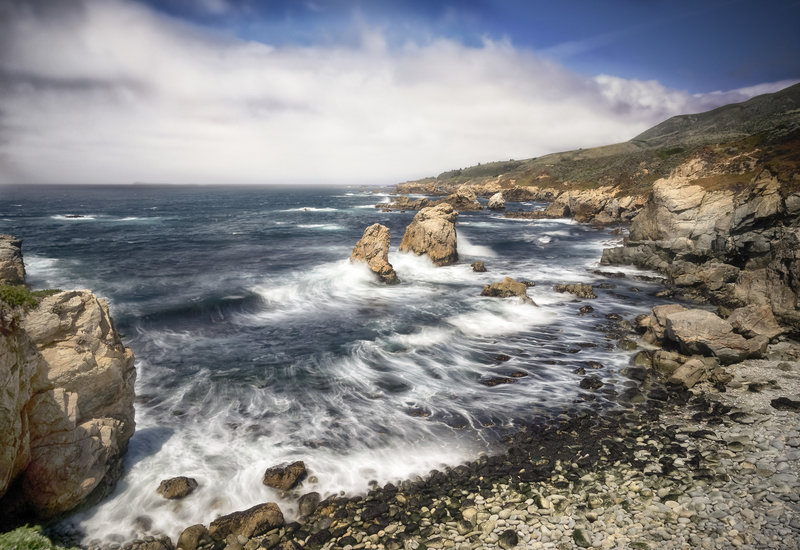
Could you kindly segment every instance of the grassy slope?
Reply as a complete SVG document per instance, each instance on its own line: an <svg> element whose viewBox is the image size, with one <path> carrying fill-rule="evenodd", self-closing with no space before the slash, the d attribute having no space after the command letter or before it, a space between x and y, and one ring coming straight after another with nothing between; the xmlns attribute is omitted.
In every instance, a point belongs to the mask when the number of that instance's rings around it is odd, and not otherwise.
<svg viewBox="0 0 800 550"><path fill-rule="evenodd" d="M647 192L655 180L664 176L692 155L718 155L725 151L732 155L745 152L756 155L759 160L779 174L780 180L796 185L800 163L800 84L775 93L758 96L742 103L728 105L703 113L673 117L646 131L627 142L595 148L563 152L526 160L494 162L446 172L438 176L407 183L451 187L466 183L477 184L496 181L504 187L529 186L564 188L586 188L613 184L626 194L638 194Z"/></svg>

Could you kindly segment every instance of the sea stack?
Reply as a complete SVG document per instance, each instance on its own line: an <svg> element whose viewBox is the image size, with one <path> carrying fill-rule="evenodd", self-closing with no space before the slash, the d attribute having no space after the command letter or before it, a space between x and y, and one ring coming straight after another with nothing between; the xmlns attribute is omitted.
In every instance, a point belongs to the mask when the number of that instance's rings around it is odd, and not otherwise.
<svg viewBox="0 0 800 550"><path fill-rule="evenodd" d="M372 271L377 274L380 280L388 284L398 283L397 274L388 260L388 255L390 244L390 230L386 227L377 223L366 228L363 235L354 248L350 258L351 262L365 262Z"/></svg>
<svg viewBox="0 0 800 550"><path fill-rule="evenodd" d="M401 252L412 252L417 255L427 254L435 265L442 266L454 264L458 259L455 223L459 213L449 204L444 203L436 206L422 209L415 216L411 223L407 228L399 248Z"/></svg>

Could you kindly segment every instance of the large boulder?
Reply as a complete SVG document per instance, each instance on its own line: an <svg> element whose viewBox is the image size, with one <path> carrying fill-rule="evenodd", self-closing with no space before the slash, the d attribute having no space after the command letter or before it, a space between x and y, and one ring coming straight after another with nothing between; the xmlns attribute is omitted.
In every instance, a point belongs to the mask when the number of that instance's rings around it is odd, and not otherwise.
<svg viewBox="0 0 800 550"><path fill-rule="evenodd" d="M10 430L14 433L19 422L22 427L22 445L18 447L11 471L18 474L12 490L0 500L0 515L34 516L45 519L57 516L88 500L93 501L105 495L112 488L122 469L122 458L135 427L133 403L135 374L132 351L123 346L109 314L107 304L88 291L68 291L49 296L24 317L21 328L29 342L16 351L16 361L0 363L0 378L11 379L10 392L19 403L29 396L21 411L1 419L0 434ZM25 383L20 373L31 377Z"/></svg>
<svg viewBox="0 0 800 550"><path fill-rule="evenodd" d="M450 204L445 203L436 206L422 209L415 216L411 223L407 228L399 248L400 252L412 252L417 255L427 254L435 265L443 266L453 264L458 260L456 231L455 224L458 214Z"/></svg>
<svg viewBox="0 0 800 550"><path fill-rule="evenodd" d="M178 477L162 480L156 492L166 499L180 499L184 498L193 492L198 486L198 482L193 478L182 476L178 476Z"/></svg>
<svg viewBox="0 0 800 550"><path fill-rule="evenodd" d="M7 234L0 234L0 284L20 285L25 283L25 271L21 249L22 240Z"/></svg>
<svg viewBox="0 0 800 550"><path fill-rule="evenodd" d="M377 223L366 228L362 237L357 243L353 250L350 260L352 262L365 262L368 266L378 277L382 281L390 284L398 282L396 273L392 266L388 260L388 254L390 246L390 230L386 227Z"/></svg>
<svg viewBox="0 0 800 550"><path fill-rule="evenodd" d="M246 538L256 537L284 524L284 516L276 503L265 503L253 507L245 511L235 512L218 518L210 523L208 534L217 541L223 541L230 535L240 535ZM202 531L198 529L198 534L202 536Z"/></svg>
<svg viewBox="0 0 800 550"><path fill-rule="evenodd" d="M502 282L495 282L488 285L485 285L481 293L482 296L506 298L507 297L520 297L524 303L529 303L535 305L534 301L527 295L527 284L523 282L519 282L512 278L506 277Z"/></svg>
<svg viewBox="0 0 800 550"><path fill-rule="evenodd" d="M749 338L755 337L760 335L770 339L774 338L785 331L778 324L773 314L771 307L767 305L750 305L734 310L727 320L733 327L735 331Z"/></svg>
<svg viewBox="0 0 800 550"><path fill-rule="evenodd" d="M505 210L506 206L505 200L502 192L498 192L491 196L488 201L487 207L491 210Z"/></svg>
<svg viewBox="0 0 800 550"><path fill-rule="evenodd" d="M665 335L667 339L677 344L682 353L692 355L696 354L717 357L721 363L726 364L736 363L748 358L754 358L761 357L766 349L768 338L761 336L749 339L735 333L731 324L709 311L698 309L688 309L666 315L666 324Z"/></svg>

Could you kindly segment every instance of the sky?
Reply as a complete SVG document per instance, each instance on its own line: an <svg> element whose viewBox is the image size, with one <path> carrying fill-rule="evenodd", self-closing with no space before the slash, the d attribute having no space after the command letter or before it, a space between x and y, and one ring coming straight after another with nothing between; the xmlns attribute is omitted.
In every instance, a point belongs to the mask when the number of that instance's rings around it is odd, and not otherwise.
<svg viewBox="0 0 800 550"><path fill-rule="evenodd" d="M800 81L800 0L608 0L604 1L484 0L439 1L433 0L0 0L0 183L177 183L390 184L488 161L529 158L548 153L625 141L671 116L701 111L781 89Z"/></svg>

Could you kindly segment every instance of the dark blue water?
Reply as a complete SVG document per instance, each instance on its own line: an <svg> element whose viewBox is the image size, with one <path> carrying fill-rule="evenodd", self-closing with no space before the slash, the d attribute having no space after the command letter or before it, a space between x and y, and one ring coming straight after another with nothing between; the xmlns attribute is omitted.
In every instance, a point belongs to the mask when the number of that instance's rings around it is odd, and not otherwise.
<svg viewBox="0 0 800 550"><path fill-rule="evenodd" d="M460 264L437 269L424 259L395 252L413 212L383 213L372 205L387 198L383 191L360 188L156 187L0 187L0 231L22 237L29 283L36 288L89 288L108 300L117 326L137 357L137 431L131 442L126 473L115 494L98 507L74 518L92 539L143 534L133 519L141 515L153 519L153 530L175 534L180 528L264 501L278 501L291 517L295 505L259 482L265 468L287 460L303 459L313 474L303 490L363 492L371 480L394 481L497 449L497 437L521 422L569 406L613 407L604 397L625 385L618 372L631 358L597 330L610 312L632 318L654 304L648 284L630 279L607 279L595 273L602 249L618 239L607 232L565 220L510 220L492 212L461 213L458 225ZM365 227L378 221L392 229L392 262L402 282L397 286L383 286L361 265L351 265L347 259ZM483 285L507 276L536 282L529 292L540 307L478 296ZM598 291L594 314L578 316L579 303L551 288L561 282L611 282L617 287ZM160 480L178 474L197 478L201 489L180 504L164 501L154 492ZM606 384L593 402L585 404L574 371L592 360L604 366L595 372ZM470 262L484 260L488 273L472 273ZM486 385L503 377L515 383ZM510 205L530 209L538 205Z"/></svg>

